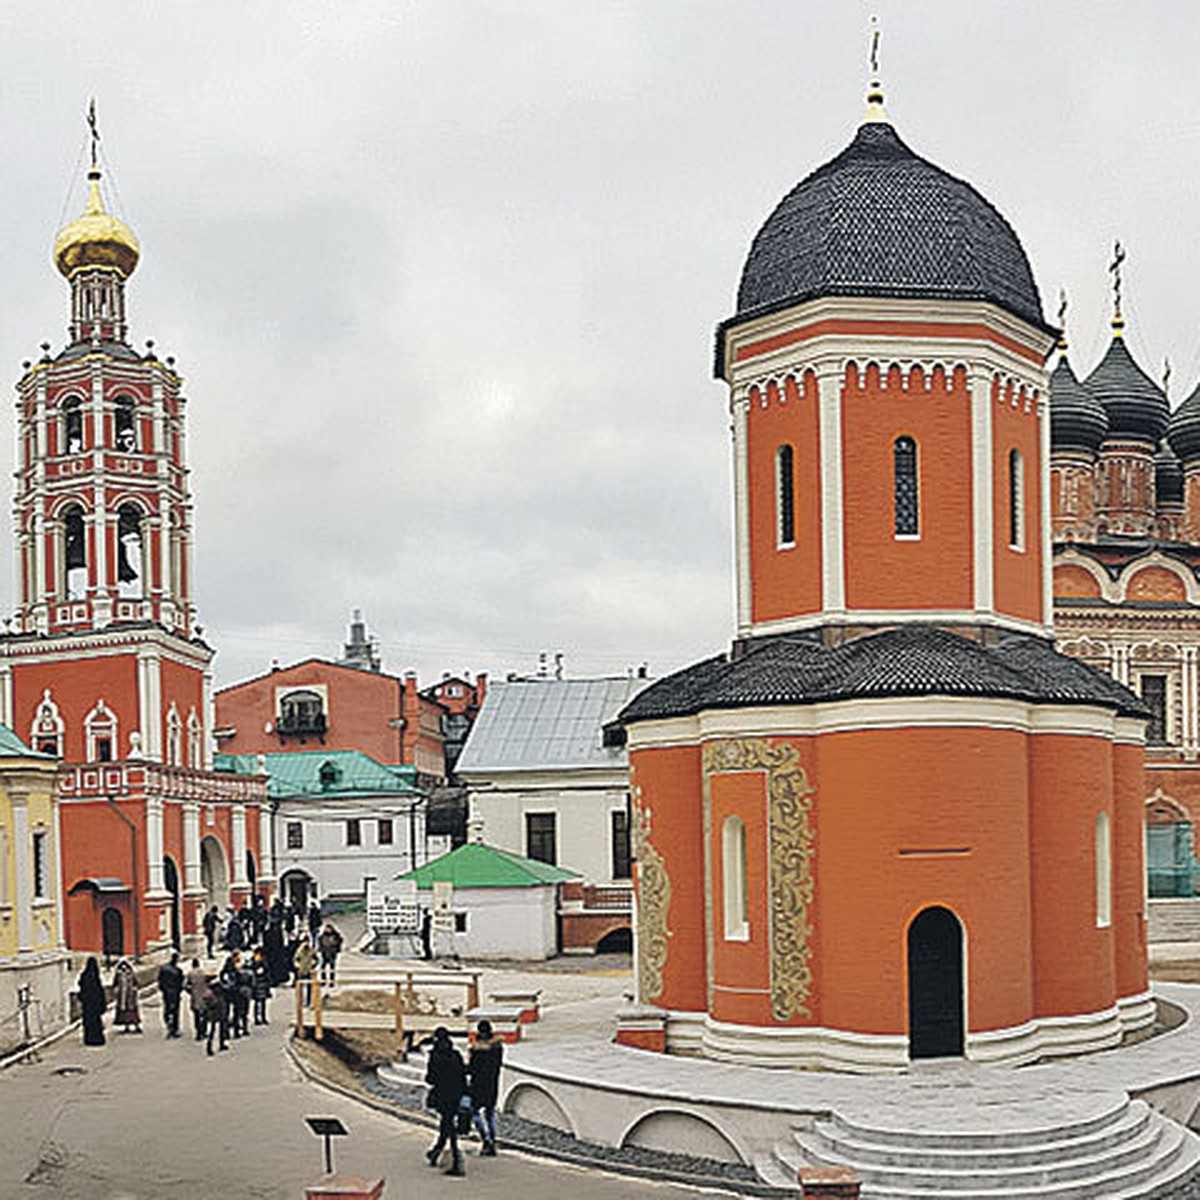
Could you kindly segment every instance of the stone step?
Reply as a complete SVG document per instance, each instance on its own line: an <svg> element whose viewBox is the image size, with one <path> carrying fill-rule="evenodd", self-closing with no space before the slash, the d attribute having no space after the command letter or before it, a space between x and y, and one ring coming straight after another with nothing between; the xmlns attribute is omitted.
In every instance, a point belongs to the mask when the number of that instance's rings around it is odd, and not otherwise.
<svg viewBox="0 0 1200 1200"><path fill-rule="evenodd" d="M1124 1143L1092 1154L1080 1153L1070 1137L1060 1136L1057 1143L1043 1140L1035 1146L1014 1146L1005 1133L1005 1146L985 1150L979 1145L973 1150L996 1155L1008 1150L1017 1151L1022 1166L978 1168L968 1158L953 1158L940 1167L920 1161L925 1148L919 1143L929 1135L913 1132L913 1157L920 1165L882 1164L859 1160L852 1147L816 1148L815 1131L794 1131L793 1139L779 1142L773 1154L756 1161L755 1168L762 1179L773 1186L799 1192L796 1173L801 1165L853 1166L863 1179L862 1200L932 1200L952 1196L956 1200L1124 1200L1162 1196L1200 1174L1200 1137L1172 1122L1135 1101L1121 1117ZM897 1147L894 1141L887 1144L889 1153Z"/></svg>
<svg viewBox="0 0 1200 1200"><path fill-rule="evenodd" d="M1200 942L1200 898L1153 898L1148 901L1148 939L1151 943L1174 942Z"/></svg>
<svg viewBox="0 0 1200 1200"><path fill-rule="evenodd" d="M1059 1130L1059 1139L1016 1144L979 1134L958 1134L953 1145L946 1145L944 1137L930 1145L921 1131L915 1131L904 1146L893 1141L877 1142L868 1131L850 1128L837 1121L818 1121L811 1132L794 1134L802 1149L811 1148L815 1153L832 1152L865 1164L915 1167L922 1166L953 1172L999 1169L1041 1168L1048 1161L1064 1161L1130 1146L1141 1147L1146 1136L1158 1136L1151 1128L1151 1109L1142 1100L1126 1104L1123 1111L1103 1124L1083 1131Z"/></svg>

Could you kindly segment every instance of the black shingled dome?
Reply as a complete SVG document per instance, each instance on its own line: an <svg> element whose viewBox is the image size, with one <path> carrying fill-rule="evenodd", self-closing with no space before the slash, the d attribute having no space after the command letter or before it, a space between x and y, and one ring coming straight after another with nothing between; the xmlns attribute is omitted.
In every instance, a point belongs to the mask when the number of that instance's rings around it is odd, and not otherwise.
<svg viewBox="0 0 1200 1200"><path fill-rule="evenodd" d="M1093 453L1097 451L1108 430L1108 415L1102 403L1079 382L1064 353L1050 376L1051 450L1079 450Z"/></svg>
<svg viewBox="0 0 1200 1200"><path fill-rule="evenodd" d="M1172 415L1169 424L1168 438L1172 448L1184 463L1200 460L1200 384L1197 387Z"/></svg>
<svg viewBox="0 0 1200 1200"><path fill-rule="evenodd" d="M1105 356L1083 384L1104 406L1109 420L1108 437L1132 438L1150 442L1156 446L1167 431L1170 409L1164 393L1135 362L1123 338L1115 335Z"/></svg>
<svg viewBox="0 0 1200 1200"><path fill-rule="evenodd" d="M1105 673L1057 652L1047 640L1014 633L989 646L929 625L910 625L860 637L833 648L801 635L786 635L750 642L741 658L714 657L659 680L635 697L617 717L621 724L696 714L706 710L779 705L800 705L885 697L943 696L1008 698L1036 704L1083 704L1141 718L1148 714L1137 697Z"/></svg>
<svg viewBox="0 0 1200 1200"><path fill-rule="evenodd" d="M873 122L862 125L853 141L841 154L809 175L783 199L754 238L739 285L736 321L824 295L990 301L1044 330L1040 298L1027 258L1011 225L975 189L913 153L888 123Z"/></svg>

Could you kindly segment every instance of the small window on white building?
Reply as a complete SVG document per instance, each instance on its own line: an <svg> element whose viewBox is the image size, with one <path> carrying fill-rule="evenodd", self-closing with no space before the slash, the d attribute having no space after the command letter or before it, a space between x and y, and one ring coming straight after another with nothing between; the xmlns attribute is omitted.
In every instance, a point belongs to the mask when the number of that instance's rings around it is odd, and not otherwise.
<svg viewBox="0 0 1200 1200"><path fill-rule="evenodd" d="M360 846L362 842L361 820L357 818L346 819L346 846Z"/></svg>
<svg viewBox="0 0 1200 1200"><path fill-rule="evenodd" d="M612 879L631 879L631 852L628 809L611 810Z"/></svg>
<svg viewBox="0 0 1200 1200"><path fill-rule="evenodd" d="M557 865L556 826L556 813L526 813L526 857L553 865Z"/></svg>
<svg viewBox="0 0 1200 1200"><path fill-rule="evenodd" d="M296 850L303 849L304 844L303 829L303 823L299 821L288 821L285 828L286 838L286 848L290 850Z"/></svg>
<svg viewBox="0 0 1200 1200"><path fill-rule="evenodd" d="M738 816L728 816L724 822L722 839L723 861L722 881L724 916L724 935L726 940L748 940L749 934L747 896L747 872L746 829L743 821Z"/></svg>
<svg viewBox="0 0 1200 1200"><path fill-rule="evenodd" d="M1096 818L1095 829L1096 924L1098 928L1110 927L1112 919L1112 867L1111 822L1109 815L1102 811Z"/></svg>
<svg viewBox="0 0 1200 1200"><path fill-rule="evenodd" d="M392 818L378 818L377 839L379 845L389 845L393 844L394 829Z"/></svg>

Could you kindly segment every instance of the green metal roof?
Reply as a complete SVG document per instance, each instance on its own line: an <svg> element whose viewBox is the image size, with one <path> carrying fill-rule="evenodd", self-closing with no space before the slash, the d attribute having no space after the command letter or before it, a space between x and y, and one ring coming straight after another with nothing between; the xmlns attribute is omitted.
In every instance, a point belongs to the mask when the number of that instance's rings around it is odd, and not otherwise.
<svg viewBox="0 0 1200 1200"><path fill-rule="evenodd" d="M396 877L401 880L415 880L418 889L431 889L434 882L450 882L457 888L531 887L562 882L579 878L578 873L481 843L467 843L421 867Z"/></svg>
<svg viewBox="0 0 1200 1200"><path fill-rule="evenodd" d="M25 757L53 759L54 755L49 755L33 750L17 735L6 725L0 724L0 757Z"/></svg>
<svg viewBox="0 0 1200 1200"><path fill-rule="evenodd" d="M383 765L361 751L353 750L308 751L268 753L264 756L266 771L269 777L269 795L279 799L322 796L347 797L381 795L421 795L420 791L393 768ZM216 754L213 759L216 770L258 775L258 755Z"/></svg>

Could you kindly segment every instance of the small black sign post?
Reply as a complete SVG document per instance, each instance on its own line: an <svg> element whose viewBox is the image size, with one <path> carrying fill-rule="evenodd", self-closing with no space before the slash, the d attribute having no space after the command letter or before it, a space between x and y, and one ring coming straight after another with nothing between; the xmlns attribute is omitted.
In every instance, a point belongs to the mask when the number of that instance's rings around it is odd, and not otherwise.
<svg viewBox="0 0 1200 1200"><path fill-rule="evenodd" d="M349 1131L340 1120L334 1117L309 1117L304 1119L314 1134L324 1137L325 1173L333 1174L331 1137L348 1135Z"/></svg>

